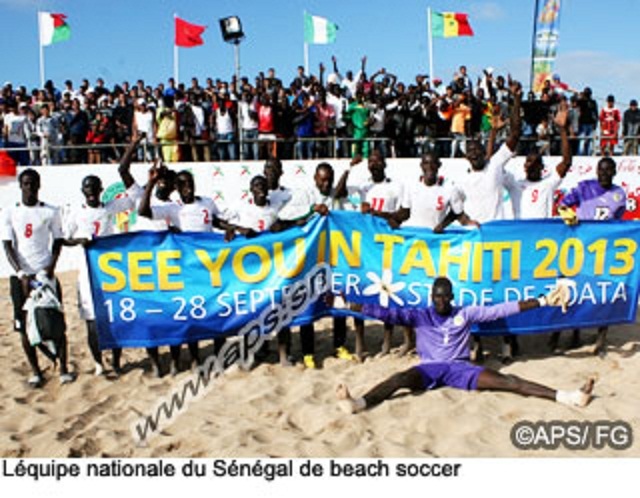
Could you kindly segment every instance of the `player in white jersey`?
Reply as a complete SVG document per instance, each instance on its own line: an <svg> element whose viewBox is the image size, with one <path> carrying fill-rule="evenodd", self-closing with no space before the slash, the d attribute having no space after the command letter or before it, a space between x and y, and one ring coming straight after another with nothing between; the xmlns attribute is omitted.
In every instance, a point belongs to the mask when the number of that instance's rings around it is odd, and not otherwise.
<svg viewBox="0 0 640 498"><path fill-rule="evenodd" d="M277 158L269 158L265 163L263 167L263 174L267 181L267 185L269 190L268 195L270 205L279 210L286 206L291 200L293 196L291 190L280 185L280 179L283 173L283 169L281 161Z"/></svg>
<svg viewBox="0 0 640 498"><path fill-rule="evenodd" d="M105 203L100 200L103 188L101 179L94 175L86 176L82 182L81 190L86 202L71 211L66 223L65 238L64 244L68 246L85 245L95 238L113 234L117 215L134 209L136 200L140 195L141 188L136 184L130 172L130 165L132 157L139 142L133 141L128 147L124 154L119 167L119 173L126 190L123 195ZM89 274L85 254L80 260L80 265L78 277L78 304L80 317L86 321L88 344L95 363L95 375L101 375L104 371L98 337L95 310L91 289ZM112 353L112 365L114 373L119 374L120 370L121 348L113 348Z"/></svg>
<svg viewBox="0 0 640 498"><path fill-rule="evenodd" d="M40 368L36 349L31 344L26 332L26 314L23 310L23 306L29 295L37 275L43 274L50 279L54 279L54 270L61 250L63 237L60 216L58 209L39 200L40 176L34 169L26 169L18 177L21 193L21 201L2 210L0 226L4 249L9 263L16 273L10 279L11 295L14 307L14 327L21 335L22 346L33 374L28 383L33 387L41 387L45 381ZM65 383L74 381L74 376L69 373L67 367L67 346L65 334L55 339L56 352L60 361L60 382ZM57 296L61 302L60 286L57 282Z"/></svg>
<svg viewBox="0 0 640 498"><path fill-rule="evenodd" d="M151 207L164 206L173 202L171 195L175 189L175 184L176 172L170 169L165 169L162 176L158 179L151 202ZM136 232L145 230L152 231L162 231L170 229L170 227L168 219L150 219L139 215L133 228ZM145 190L141 189L141 195Z"/></svg>
<svg viewBox="0 0 640 498"><path fill-rule="evenodd" d="M225 214L226 218L226 229L225 240L231 241L237 233L248 238L254 237L266 231L280 231L292 225L291 221L281 221L278 216L279 210L283 205L279 204L275 206L270 202L268 183L266 176L259 175L252 178L250 182L251 202L242 202L231 208ZM289 327L285 327L277 333L278 353L280 365L285 366L291 366L292 362L289 357L289 353L291 341L291 332ZM268 345L266 341L256 356L261 359L268 355Z"/></svg>
<svg viewBox="0 0 640 498"><path fill-rule="evenodd" d="M464 211L469 218L479 223L483 223L504 218L503 207L503 190L504 170L505 166L515 153L521 134L520 106L522 94L521 86L515 82L511 85L514 101L511 118L510 134L505 144L500 147L498 151L487 159L487 152L481 143L475 140L468 141L466 157L471 167L466 176L456 183L456 188L464 203Z"/></svg>
<svg viewBox="0 0 640 498"><path fill-rule="evenodd" d="M514 99L510 122L510 134L506 141L497 152L488 157L484 146L477 140L468 141L466 155L471 167L466 176L455 184L455 189L463 201L464 213L460 220L463 224L478 224L504 219L503 206L503 198L505 166L515 153L521 134L521 118L520 113L522 93L521 85L514 81L511 85L511 93ZM510 362L517 349L517 342L514 335L505 335L502 349L504 362ZM471 355L472 360L482 360L483 356L481 341L474 336L474 344Z"/></svg>
<svg viewBox="0 0 640 498"><path fill-rule="evenodd" d="M385 160L380 151L374 150L370 155L368 161L368 166L371 176L364 184L360 186L359 192L361 201L361 211L365 213L369 213L375 216L379 216L387 220L399 209L403 196L403 187L401 183L390 179L385 175L386 164Z"/></svg>
<svg viewBox="0 0 640 498"><path fill-rule="evenodd" d="M400 208L396 214L396 220L404 226L429 228L437 232L441 231L448 214L458 219L463 213L463 203L456 189L443 185L443 179L437 176L442 162L434 153L429 152L423 155L420 164L423 173L419 182L406 189Z"/></svg>
<svg viewBox="0 0 640 498"><path fill-rule="evenodd" d="M171 195L175 189L175 184L176 172L172 170L165 168L162 175L158 178L151 203L151 207L164 206L172 203ZM157 231L172 230L168 220L160 218L156 219L151 219L139 216L134 226L134 230L139 231L145 230L152 231ZM151 360L153 369L157 377L162 377L162 369L160 364L159 351L159 347L148 347L146 350ZM179 365L181 346L170 346L171 362L171 374L176 375L179 370Z"/></svg>
<svg viewBox="0 0 640 498"><path fill-rule="evenodd" d="M308 191L307 196L311 205L310 214L316 213L325 216L332 210L340 210L344 208L344 197L349 170L345 171L341 177L336 188L333 187L335 175L333 168L329 163L324 162L317 165L314 177L314 188ZM303 362L306 368L312 369L316 368L315 357L314 323L313 322L300 326L300 337ZM337 358L348 360L354 360L354 355L350 353L346 346L346 317L333 317L333 341L334 353ZM356 357L362 358L364 346L362 342L363 337L361 335L356 338ZM362 158L358 157L352 161L352 165L359 163Z"/></svg>
<svg viewBox="0 0 640 498"><path fill-rule="evenodd" d="M386 162L379 150L373 150L369 156L368 165L370 176L365 182L357 187L361 205L361 211L387 220L393 228L398 226L395 216L401 205L404 193L402 184L388 178L385 173ZM358 345L364 350L364 321L360 319L354 319L356 340L356 355L360 356ZM388 354L390 348L393 326L388 324L384 324L384 336L381 354ZM404 329L404 343L399 353L404 354L410 350L412 346L411 331ZM339 191L339 195L346 195L347 193L344 188ZM352 162L351 167L358 163Z"/></svg>
<svg viewBox="0 0 640 498"><path fill-rule="evenodd" d="M164 205L151 206L151 195L159 179L167 168L154 165L149 171L149 179L140 202L138 210L139 215L153 219L166 219L173 228L182 231L205 232L211 232L214 227L223 229L225 228L220 219L220 210L212 199L195 196L195 184L193 176L189 171L181 171L176 175L175 186L180 197L179 201ZM188 346L191 356L191 360L198 365L202 364L199 352L198 342L190 342ZM215 341L214 348L216 352L220 349L222 341Z"/></svg>
<svg viewBox="0 0 640 498"><path fill-rule="evenodd" d="M238 233L247 237L253 237L262 232L270 230L274 224L278 224L278 208L273 206L269 199L267 181L264 176L259 175L252 178L250 182L250 190L252 197L249 202L240 202L228 209L225 213L226 222L228 223L226 239L230 240Z"/></svg>
<svg viewBox="0 0 640 498"><path fill-rule="evenodd" d="M565 100L560 105L554 121L560 130L561 139L562 161L546 177L542 177L544 166L541 155L537 152L531 153L527 156L524 166L525 179L518 179L510 172L506 172L504 184L510 194L515 219L544 219L553 217L553 202L555 192L571 167L572 158L570 145L568 139L567 123L568 109Z"/></svg>

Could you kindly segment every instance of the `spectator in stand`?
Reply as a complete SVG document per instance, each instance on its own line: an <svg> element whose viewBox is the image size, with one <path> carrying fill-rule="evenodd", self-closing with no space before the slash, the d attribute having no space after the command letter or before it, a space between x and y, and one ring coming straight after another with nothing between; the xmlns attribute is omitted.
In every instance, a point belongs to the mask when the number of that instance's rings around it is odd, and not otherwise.
<svg viewBox="0 0 640 498"><path fill-rule="evenodd" d="M316 152L318 157L322 158L333 156L330 152L332 149L330 146L329 139L333 134L333 130L335 130L335 121L336 123L334 108L327 103L326 91L322 88L317 95L314 129L314 133L317 138L321 138L316 143Z"/></svg>
<svg viewBox="0 0 640 498"><path fill-rule="evenodd" d="M137 152L138 160L143 161L153 161L155 158L155 150L156 132L157 128L155 116L152 110L150 110L144 98L139 98L137 102L137 107L134 113L132 126L134 135L140 138L140 147Z"/></svg>
<svg viewBox="0 0 640 498"><path fill-rule="evenodd" d="M579 130L579 114L578 99L576 95L570 97L570 105L568 113L568 121L567 125L569 141L572 155L578 155L578 150L579 142L577 138Z"/></svg>
<svg viewBox="0 0 640 498"><path fill-rule="evenodd" d="M347 118L351 121L352 127L352 158L359 154L366 159L369 155L369 143L366 139L368 136L368 131L370 123L370 112L365 103L363 91L359 90L356 94L356 100L349 105L345 114Z"/></svg>
<svg viewBox="0 0 640 498"><path fill-rule="evenodd" d="M51 111L52 103L47 103L47 105L43 105L40 110L40 117L37 119L35 132L40 138L40 144L41 148L40 155L41 164L44 165L56 164L56 149L52 150L52 146L58 146L58 137L60 132L59 127L59 121L55 118L51 116Z"/></svg>
<svg viewBox="0 0 640 498"><path fill-rule="evenodd" d="M252 95L249 90L243 90L240 102L238 104L239 126L243 141L242 150L242 159L259 160L258 133L258 125L257 98Z"/></svg>
<svg viewBox="0 0 640 498"><path fill-rule="evenodd" d="M371 120L370 133L371 137L380 139L380 140L373 142L373 148L381 153L383 157L389 157L385 138L387 137L387 117L385 101L381 95L376 96L371 108Z"/></svg>
<svg viewBox="0 0 640 498"><path fill-rule="evenodd" d="M189 93L188 102L184 107L182 123L185 141L189 144L190 159L193 161L211 161L209 142L209 130L207 117L199 95L201 92L194 91ZM195 84L198 89L196 78L192 85Z"/></svg>
<svg viewBox="0 0 640 498"><path fill-rule="evenodd" d="M220 89L218 96L213 105L212 120L212 129L215 130L217 146L216 147L218 159L222 161L227 160L236 160L235 138L236 120L234 105L225 89Z"/></svg>
<svg viewBox="0 0 640 498"><path fill-rule="evenodd" d="M95 119L91 122L85 141L88 145L100 145L104 143L105 139L105 134L100 121L101 120ZM87 152L88 162L90 164L99 164L102 162L101 157L101 151L100 147L90 147Z"/></svg>
<svg viewBox="0 0 640 498"><path fill-rule="evenodd" d="M618 137L621 120L621 114L619 110L615 105L615 99L613 95L609 95L607 98L607 105L600 111L599 119L601 134L600 147L601 151L601 155L607 156L614 155L616 146L618 142Z"/></svg>
<svg viewBox="0 0 640 498"><path fill-rule="evenodd" d="M29 151L29 161L31 165L40 165L40 138L36 131L36 115L32 107L26 107L25 134Z"/></svg>
<svg viewBox="0 0 640 498"><path fill-rule="evenodd" d="M6 147L9 149L23 149L21 150L9 150L9 154L14 161L19 165L25 166L29 165L29 155L26 149L27 145L26 133L27 119L26 112L27 106L24 102L19 105L19 110L14 101L7 106L8 111L4 118L3 134Z"/></svg>
<svg viewBox="0 0 640 498"><path fill-rule="evenodd" d="M451 149L451 158L458 157L459 147L463 156L466 152L466 140L468 135L469 123L471 116L471 109L467 102L467 94L459 94L453 105L453 111L451 121L451 131L453 138Z"/></svg>
<svg viewBox="0 0 640 498"><path fill-rule="evenodd" d="M118 144L119 155L124 152L124 146L122 145L129 142L131 138L131 134L134 111L133 105L129 103L127 95L124 91L120 90L118 94L116 106L113 111L114 137L115 144Z"/></svg>
<svg viewBox="0 0 640 498"><path fill-rule="evenodd" d="M336 83L329 83L329 92L327 96L327 102L333 109L335 117L335 131L337 152L339 157L347 157L348 151L343 139L348 136L347 123L345 119L345 113L349 103L347 99L342 93L341 87Z"/></svg>
<svg viewBox="0 0 640 498"><path fill-rule="evenodd" d="M541 121L536 128L536 135L537 137L536 146L540 155L550 155L550 141L552 132L551 127L550 121L548 116L544 116Z"/></svg>
<svg viewBox="0 0 640 498"><path fill-rule="evenodd" d="M261 149L260 156L262 158L276 157L275 110L272 101L272 97L267 93L263 93L260 97L257 107L258 119L258 135Z"/></svg>
<svg viewBox="0 0 640 498"><path fill-rule="evenodd" d="M484 94L488 98L495 95L495 82L493 78L494 67L488 67L483 70L483 74L481 78L478 78L478 87L483 89Z"/></svg>
<svg viewBox="0 0 640 498"><path fill-rule="evenodd" d="M276 136L279 141L278 146L276 149L278 156L284 159L293 159L294 147L293 141L294 133L294 125L293 121L294 113L293 109L290 103L293 99L293 92L289 89L280 88L278 91L275 109L275 130Z"/></svg>
<svg viewBox="0 0 640 498"><path fill-rule="evenodd" d="M638 155L638 141L640 137L640 109L638 109L638 101L634 99L630 101L629 108L624 112L623 119L623 126L624 148L623 155Z"/></svg>
<svg viewBox="0 0 640 498"><path fill-rule="evenodd" d="M162 106L158 110L156 118L157 122L157 140L161 148L161 153L162 157L165 162L175 162L179 161L179 147L177 142L179 137L179 120L177 111L174 108L174 102L172 97L164 97Z"/></svg>
<svg viewBox="0 0 640 498"><path fill-rule="evenodd" d="M585 156L591 155L592 139L598 120L598 105L592 97L592 92L590 88L586 87L578 98L578 106L580 111L578 120L579 124L579 135L580 139L579 154Z"/></svg>
<svg viewBox="0 0 640 498"><path fill-rule="evenodd" d="M557 95L562 96L567 96L567 93L574 93L572 94L578 93L576 89L571 88L567 83L562 82L560 77L558 74L554 74L550 83L550 87L552 92Z"/></svg>
<svg viewBox="0 0 640 498"><path fill-rule="evenodd" d="M86 112L80 108L80 100L74 99L71 103L71 112L69 116L69 141L72 147L69 151L69 161L73 164L85 164L87 161L87 149L83 147L87 141L87 133L89 133L89 117Z"/></svg>
<svg viewBox="0 0 640 498"><path fill-rule="evenodd" d="M294 101L293 108L294 117L293 118L296 139L295 150L295 157L298 159L310 159L314 158L315 142L312 138L314 137L314 124L316 112L316 107L312 99L307 92L303 90L298 95Z"/></svg>

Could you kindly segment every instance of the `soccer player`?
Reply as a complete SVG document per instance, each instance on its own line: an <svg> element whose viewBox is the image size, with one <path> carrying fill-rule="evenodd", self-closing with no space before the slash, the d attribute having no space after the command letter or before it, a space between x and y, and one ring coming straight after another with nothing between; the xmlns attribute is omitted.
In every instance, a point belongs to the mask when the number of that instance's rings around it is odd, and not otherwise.
<svg viewBox="0 0 640 498"><path fill-rule="evenodd" d="M510 135L498 151L487 159L487 152L478 140L468 141L466 157L471 167L468 174L456 184L457 195L463 200L464 214L460 219L461 223L470 225L484 223L494 220L500 220L504 218L503 207L503 181L505 170L505 166L515 153L521 134L521 121L520 112L522 93L521 85L514 81L511 85L511 90L514 100L510 122ZM504 335L502 341L503 362L510 362L517 347L516 337L512 335ZM483 359L482 345L480 339L474 337L474 344L471 356L474 361ZM453 217L448 217L442 228L452 221Z"/></svg>
<svg viewBox="0 0 640 498"><path fill-rule="evenodd" d="M18 179L21 192L21 201L3 210L0 226L4 249L8 260L16 274L10 277L10 289L14 310L14 329L20 333L22 346L33 374L28 380L28 384L33 387L41 387L44 383L44 378L40 368L36 348L31 345L26 332L26 317L23 306L31 291L31 286L38 274L43 273L50 279L54 279L54 271L61 250L63 237L59 210L54 207L39 200L40 176L34 169L26 169L20 173ZM64 334L55 346L60 362L60 384L71 382L76 378L69 372L67 366L67 344ZM60 286L57 282L57 296L61 302Z"/></svg>
<svg viewBox="0 0 640 498"><path fill-rule="evenodd" d="M334 188L335 173L332 166L325 161L317 165L314 177L314 186L309 192L308 196L311 203L311 212L326 216L331 210L344 210L344 197L338 194L345 191L349 170L345 171L339 180L338 185ZM337 358L353 361L354 357L346 347L346 317L333 317L333 341L334 353ZM304 364L306 368L315 369L316 365L314 356L315 352L315 332L313 322L300 327L300 338ZM356 357L361 360L363 356L362 336L357 336L356 341ZM359 155L357 159L352 160L352 165L361 161Z"/></svg>
<svg viewBox="0 0 640 498"><path fill-rule="evenodd" d="M278 217L278 208L273 206L269 199L269 191L267 179L262 174L252 178L250 182L251 202L242 202L225 212L226 222L226 240L232 240L236 233L249 237L254 237L263 232L270 231L280 231L288 227L289 223L280 221ZM291 332L289 327L285 327L277 333L279 362L283 366L291 366L292 362L289 358L289 351L291 339ZM262 354L266 353L263 349Z"/></svg>
<svg viewBox="0 0 640 498"><path fill-rule="evenodd" d="M558 282L557 287L544 297L516 302L507 302L491 306L478 306L456 307L452 302L454 296L451 281L445 277L439 277L434 282L432 289L432 306L421 309L390 309L375 305L364 305L361 310L364 314L388 323L396 323L414 327L417 335L417 348L421 361L419 365L392 376L376 386L361 397L352 397L347 387L341 383L337 390L337 395L352 413L371 408L390 398L399 389L409 389L415 392L430 390L445 386L468 390L490 390L511 392L522 395L540 397L571 406L586 406L592 398L593 380L589 380L582 389L569 391L557 390L511 375L505 375L494 370L469 363L469 341L471 324L492 321L546 305L567 306L569 294L564 283Z"/></svg>
<svg viewBox="0 0 640 498"><path fill-rule="evenodd" d="M398 226L395 216L401 205L404 193L402 184L388 178L385 173L386 162L379 150L373 150L370 154L368 160L368 168L371 176L359 187L359 194L361 202L361 211L385 219L393 226ZM381 355L389 354L390 349L393 326L385 323ZM360 319L354 319L356 334L356 343L364 344L364 322ZM406 354L412 347L412 340L410 331L405 328L404 333L403 345L400 350L401 355ZM340 195L345 195L344 189L341 189Z"/></svg>
<svg viewBox="0 0 640 498"><path fill-rule="evenodd" d="M601 221L622 219L626 209L626 195L623 188L613 183L613 179L617 172L615 161L609 157L603 157L597 164L597 179L583 180L561 200L559 208L560 215L567 224L574 225L581 220L596 220ZM598 331L593 353L595 355L604 355L606 351L606 338L608 330L608 326L600 326ZM579 329L574 330L573 345L579 345ZM557 346L558 335L552 337L552 347ZM570 208L576 208L575 212Z"/></svg>
<svg viewBox="0 0 640 498"><path fill-rule="evenodd" d="M567 127L568 106L565 100L560 105L555 121L560 131L561 139L562 161L546 177L542 177L544 166L541 155L535 152L528 154L524 165L525 179L517 179L509 171L505 175L505 186L510 194L515 219L544 219L553 217L553 201L555 192L571 167L572 159Z"/></svg>
<svg viewBox="0 0 640 498"><path fill-rule="evenodd" d="M102 180L94 175L87 175L82 182L81 190L86 202L70 213L66 226L66 235L64 244L68 246L81 245L85 246L94 238L113 234L116 215L134 209L136 200L140 195L141 188L136 184L130 172L130 163L140 141L134 140L128 146L122 158L119 168L119 173L126 190L125 195L103 204L100 198L103 191ZM88 344L95 363L95 376L103 375L104 370L102 359L102 355L99 345L95 312L86 258L84 254L80 261L80 267L78 277L78 304L80 317L86 321ZM112 351L112 365L114 373L119 374L121 370L120 362L122 349L115 347Z"/></svg>
<svg viewBox="0 0 640 498"><path fill-rule="evenodd" d="M180 198L179 202L173 202L168 204L151 206L151 199L152 193L158 181L165 173L166 168L155 165L149 171L149 178L138 208L138 213L142 216L152 219L166 219L171 227L181 231L204 232L211 232L213 227L224 229L225 228L220 219L220 211L213 199L200 197L195 195L195 183L192 173L185 170L178 173L175 180L175 186ZM199 366L202 362L199 353L198 342L188 343L192 362ZM218 350L219 341L214 349Z"/></svg>
<svg viewBox="0 0 640 498"><path fill-rule="evenodd" d="M443 179L438 176L441 165L440 159L431 151L422 156L420 166L423 173L418 183L412 184L410 188L406 189L400 207L391 222L396 221L404 226L428 228L440 233L447 216L452 215L458 219L463 213L463 203L456 189L443 185Z"/></svg>

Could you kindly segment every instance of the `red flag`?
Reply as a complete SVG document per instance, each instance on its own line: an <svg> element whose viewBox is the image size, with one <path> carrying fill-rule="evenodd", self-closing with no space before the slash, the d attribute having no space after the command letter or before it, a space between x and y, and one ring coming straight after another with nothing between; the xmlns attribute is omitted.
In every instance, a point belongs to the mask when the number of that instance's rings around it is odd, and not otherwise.
<svg viewBox="0 0 640 498"><path fill-rule="evenodd" d="M204 42L201 36L207 26L201 26L187 22L175 16L175 45L182 47L192 47L204 44Z"/></svg>

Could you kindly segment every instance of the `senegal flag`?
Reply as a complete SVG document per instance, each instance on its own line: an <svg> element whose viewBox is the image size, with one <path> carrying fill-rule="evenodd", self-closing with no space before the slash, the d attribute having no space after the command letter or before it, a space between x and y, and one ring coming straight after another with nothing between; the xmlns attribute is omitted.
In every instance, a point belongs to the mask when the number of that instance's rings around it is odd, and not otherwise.
<svg viewBox="0 0 640 498"><path fill-rule="evenodd" d="M40 45L47 46L62 41L67 41L70 37L70 28L66 21L66 15L58 13L42 12L38 12L39 19Z"/></svg>
<svg viewBox="0 0 640 498"><path fill-rule="evenodd" d="M473 36L473 31L468 21L467 14L462 13L446 12L441 13L435 12L431 12L431 28L433 37L442 37L446 38L464 36Z"/></svg>

